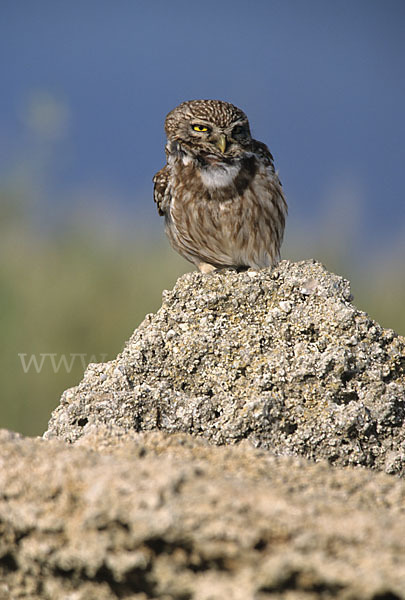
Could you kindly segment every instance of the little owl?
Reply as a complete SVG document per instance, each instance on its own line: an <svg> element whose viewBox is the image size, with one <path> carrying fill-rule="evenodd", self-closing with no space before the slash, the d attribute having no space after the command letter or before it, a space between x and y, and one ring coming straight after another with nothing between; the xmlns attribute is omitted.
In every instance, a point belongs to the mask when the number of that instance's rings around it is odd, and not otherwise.
<svg viewBox="0 0 405 600"><path fill-rule="evenodd" d="M181 104L168 114L165 122L167 163L154 177L154 198L160 215L165 215L166 233L174 249L205 273L225 267L259 269L276 264L279 259L287 209L280 181L274 168L273 157L265 144L252 138L247 117L242 111L232 104L217 100L193 100Z"/></svg>

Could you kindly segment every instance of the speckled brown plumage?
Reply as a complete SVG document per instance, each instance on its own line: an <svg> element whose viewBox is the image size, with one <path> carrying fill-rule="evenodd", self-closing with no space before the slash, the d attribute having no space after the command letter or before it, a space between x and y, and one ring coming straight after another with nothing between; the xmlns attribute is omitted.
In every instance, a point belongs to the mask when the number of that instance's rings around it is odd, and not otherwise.
<svg viewBox="0 0 405 600"><path fill-rule="evenodd" d="M204 272L226 267L250 267L258 269L276 264L279 259L287 209L280 182L274 168L273 158L266 145L252 138L247 117L241 110L231 104L217 100L197 100L182 103L167 115L165 123L167 138L166 150L167 164L154 176L154 197L160 215L165 215L166 231L173 248Z"/></svg>

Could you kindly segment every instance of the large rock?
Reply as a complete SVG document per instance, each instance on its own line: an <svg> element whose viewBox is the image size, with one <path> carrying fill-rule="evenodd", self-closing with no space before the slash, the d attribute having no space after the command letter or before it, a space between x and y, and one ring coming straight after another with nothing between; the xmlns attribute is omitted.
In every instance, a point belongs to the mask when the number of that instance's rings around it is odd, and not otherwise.
<svg viewBox="0 0 405 600"><path fill-rule="evenodd" d="M405 600L405 480L367 469L334 469L325 460L317 463L294 457L275 457L246 443L218 448L195 436L157 432L123 434L121 428L92 427L72 446L57 440L24 439L6 432L0 433L0 600L174 600Z"/></svg>
<svg viewBox="0 0 405 600"><path fill-rule="evenodd" d="M395 474L403 474L405 470L405 340L390 330L385 330L352 304L348 282L326 271L322 265L313 261L294 263L283 261L276 269L238 273L229 270L207 276L194 272L181 277L172 292L165 292L163 305L156 315L148 315L116 360L105 364L90 364L80 385L65 392L50 421L46 437L77 441L93 424L113 424L125 431L159 430L190 433L204 438L215 444L231 444L245 440L279 455L299 455L312 459L325 459L336 465L361 465Z"/></svg>
<svg viewBox="0 0 405 600"><path fill-rule="evenodd" d="M295 264L284 262L272 271L222 272L208 276L195 273L182 277L172 292L166 292L162 309L146 318L115 361L89 367L79 387L66 391L52 416L45 439L26 439L8 432L0 433L0 600L158 600L328 600L405 600L405 480L376 470L402 475L405 470L405 366L404 339L382 328L351 304L349 284L313 262Z"/></svg>

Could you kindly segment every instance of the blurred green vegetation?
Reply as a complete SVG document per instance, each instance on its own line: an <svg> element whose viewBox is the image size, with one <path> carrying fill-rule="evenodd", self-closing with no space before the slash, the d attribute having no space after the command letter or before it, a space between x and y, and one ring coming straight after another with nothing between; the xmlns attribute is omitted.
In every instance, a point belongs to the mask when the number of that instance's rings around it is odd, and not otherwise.
<svg viewBox="0 0 405 600"><path fill-rule="evenodd" d="M173 287L177 277L193 268L171 251L161 231L148 238L135 230L132 236L117 231L107 233L85 219L65 228L63 232L45 231L34 225L27 214L25 201L14 193L3 191L0 195L0 330L2 340L0 362L3 371L0 412L0 426L32 435L40 435L45 430L50 413L57 406L62 390L77 384L83 375L84 363L113 359L147 313L156 311L160 307L162 290ZM405 286L402 261L389 255L360 268L354 264L348 244L331 239L330 233L315 246L300 238L294 229L288 233L283 255L295 261L314 256L331 270L351 279L356 305L367 312L384 326L393 328L400 333L405 333ZM44 355L42 368L37 372L33 364L23 372L33 354L39 363ZM61 364L59 370L52 367L51 353L57 365L63 355L68 366Z"/></svg>
<svg viewBox="0 0 405 600"><path fill-rule="evenodd" d="M0 316L2 385L0 411L0 427L17 430L29 435L39 435L45 430L51 411L57 406L62 390L77 384L83 376L83 362L101 362L113 359L147 313L155 311L160 307L162 290L173 287L177 277L188 269L184 260L173 256L163 239L143 241L135 233L132 240L119 239L117 235L109 236L83 225L78 225L61 234L39 232L20 210L18 199L4 194L0 197ZM42 366L37 374L34 363L24 372L33 354L40 365L41 355L45 355ZM66 357L67 367L62 363L56 373L49 354L55 354L56 367L62 356Z"/></svg>

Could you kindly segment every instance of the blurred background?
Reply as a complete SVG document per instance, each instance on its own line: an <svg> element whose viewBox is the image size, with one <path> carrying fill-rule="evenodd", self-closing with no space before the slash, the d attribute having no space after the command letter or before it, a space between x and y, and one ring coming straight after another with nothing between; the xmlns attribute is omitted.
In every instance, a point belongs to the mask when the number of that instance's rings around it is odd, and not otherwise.
<svg viewBox="0 0 405 600"><path fill-rule="evenodd" d="M88 362L112 360L144 316L160 307L162 289L171 288L179 275L193 268L170 249L152 200L152 176L164 163L164 117L180 101L199 98L218 98L238 105L248 114L254 136L270 145L285 190L290 210L282 256L294 261L313 257L351 281L356 305L385 326L405 334L405 218L403 184L405 156L405 3L401 0L207 0L203 2L146 0L71 0L0 0L0 285L1 383L0 426L35 435L41 434L63 390L78 383Z"/></svg>

